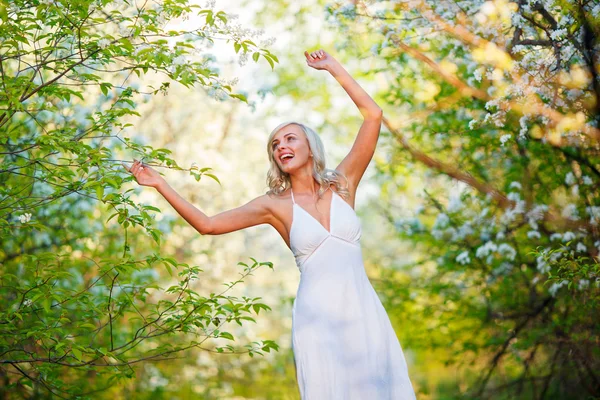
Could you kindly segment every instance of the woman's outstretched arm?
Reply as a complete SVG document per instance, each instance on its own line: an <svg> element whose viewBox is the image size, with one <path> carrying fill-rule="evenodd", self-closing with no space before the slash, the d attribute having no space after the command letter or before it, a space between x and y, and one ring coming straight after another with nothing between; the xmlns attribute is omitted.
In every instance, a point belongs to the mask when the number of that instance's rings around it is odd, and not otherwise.
<svg viewBox="0 0 600 400"><path fill-rule="evenodd" d="M359 130L353 146L348 154L336 169L348 178L351 192L354 196L357 186L374 154L380 131L382 118L382 110L368 94L353 78L337 60L323 50L319 50L311 53L305 52L306 61L310 67L321 70L327 70L338 82L348 94L358 108L364 120Z"/></svg>
<svg viewBox="0 0 600 400"><path fill-rule="evenodd" d="M211 217L208 216L178 194L157 171L145 164L135 161L130 169L126 167L134 176L139 185L154 187L192 227L202 234L218 235L265 223L271 223L272 215L269 210L267 195L260 196L240 207L222 212Z"/></svg>

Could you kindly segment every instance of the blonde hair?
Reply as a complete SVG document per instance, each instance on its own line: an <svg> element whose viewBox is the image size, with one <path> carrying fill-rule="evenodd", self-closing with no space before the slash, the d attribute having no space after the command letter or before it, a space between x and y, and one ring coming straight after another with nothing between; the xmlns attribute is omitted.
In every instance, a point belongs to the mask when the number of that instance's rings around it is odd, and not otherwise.
<svg viewBox="0 0 600 400"><path fill-rule="evenodd" d="M291 182L289 174L282 171L274 158L271 142L275 134L285 127L292 124L296 125L301 128L307 137L309 146L312 153L313 165L313 177L319 185L318 197L321 198L323 193L328 189L331 184L335 185L336 191L339 195L347 199L349 195L348 186L348 181L345 175L335 170L326 168L326 163L324 147L320 138L314 130L301 123L292 121L279 124L270 134L267 141L267 150L270 163L270 167L267 176L267 183L269 190L265 193L270 194L279 195L291 187ZM346 184L342 187L341 178L345 180Z"/></svg>

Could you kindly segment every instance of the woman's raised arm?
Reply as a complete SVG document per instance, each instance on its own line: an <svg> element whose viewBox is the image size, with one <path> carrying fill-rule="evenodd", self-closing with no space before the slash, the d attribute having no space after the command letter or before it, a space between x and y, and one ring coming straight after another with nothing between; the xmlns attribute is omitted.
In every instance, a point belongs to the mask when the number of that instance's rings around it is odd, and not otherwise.
<svg viewBox="0 0 600 400"><path fill-rule="evenodd" d="M246 204L237 208L225 211L210 217L205 214L178 194L164 179L160 174L149 166L136 161L128 171L132 173L140 185L154 187L172 206L185 220L201 234L218 235L265 223L271 223L272 214L269 210L268 196L264 195L257 197Z"/></svg>
<svg viewBox="0 0 600 400"><path fill-rule="evenodd" d="M310 67L321 70L328 70L348 94L358 108L364 120L359 130L354 143L349 153L342 161L336 169L344 174L349 180L350 192L354 195L359 182L374 154L380 131L382 118L382 110L368 94L352 77L337 60L323 50L319 50L311 53L305 52L306 61Z"/></svg>

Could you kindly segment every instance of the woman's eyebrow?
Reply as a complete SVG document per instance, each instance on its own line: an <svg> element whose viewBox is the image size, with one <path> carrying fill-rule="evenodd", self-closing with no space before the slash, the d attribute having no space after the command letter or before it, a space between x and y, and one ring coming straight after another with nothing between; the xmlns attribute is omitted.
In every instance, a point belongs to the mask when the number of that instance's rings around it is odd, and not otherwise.
<svg viewBox="0 0 600 400"><path fill-rule="evenodd" d="M283 136L284 138L289 135L294 134L295 134L294 132L291 132L287 133ZM274 142L278 140L279 139L274 139L271 143L273 144Z"/></svg>

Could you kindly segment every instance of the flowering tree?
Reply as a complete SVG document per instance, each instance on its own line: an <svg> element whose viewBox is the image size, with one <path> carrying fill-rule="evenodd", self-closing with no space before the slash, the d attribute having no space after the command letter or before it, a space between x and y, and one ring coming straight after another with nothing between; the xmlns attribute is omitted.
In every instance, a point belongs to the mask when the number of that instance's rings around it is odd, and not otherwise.
<svg viewBox="0 0 600 400"><path fill-rule="evenodd" d="M389 153L377 166L384 199L397 204L409 191L404 178L424 169L424 177L432 179L423 192L423 203L412 213L389 207L385 212L400 238L416 245L421 258L412 265L410 283L399 285L391 272L382 289L390 309L402 310L405 324L414 327L405 346L444 350L445 361L459 365L455 395L486 399L500 394L513 398L585 398L600 395L600 367L599 332L600 268L597 260L600 247L599 145L600 135L600 4L583 0L408 1L388 2L329 2L326 7L331 22L343 33L340 48L357 55L368 53L377 60L377 70L390 84L380 95L386 103L384 124L390 136ZM452 185L448 195L442 187Z"/></svg>
<svg viewBox="0 0 600 400"><path fill-rule="evenodd" d="M254 321L251 315L269 307L256 298L229 296L228 291L259 267L272 264L255 260L240 264L240 278L227 284L221 292L200 295L194 289L202 267L179 262L144 244L136 233L145 232L160 246L162 233L170 229L168 220L159 229L154 217L161 210L132 201L132 189L122 190L133 178L120 165L133 159L144 159L151 165L190 172L199 181L203 175L218 180L209 167L181 168L166 149L156 149L126 136L131 118L139 115L136 110L137 100L167 92L171 82L207 90L212 96L246 102L245 95L232 91L233 82L222 78L215 60L208 49L218 43L229 43L243 65L250 55L256 63L262 57L272 68L277 59L268 49L253 43L262 32L242 28L229 13L216 9L214 0L201 7L184 0L158 2L127 0L118 1L98 0L20 0L0 3L0 150L2 157L0 180L0 303L0 393L26 397L50 393L62 398L84 397L113 386L115 380L134 376L133 366L143 361L169 359L190 346L218 352L240 352L221 341L235 339L225 330L228 322ZM252 355L278 347L269 340L245 345L241 350ZM163 290L155 284L158 266L167 270L172 284ZM139 77L159 76L160 86L141 88ZM170 22L193 19L195 27L189 30L172 29Z"/></svg>

